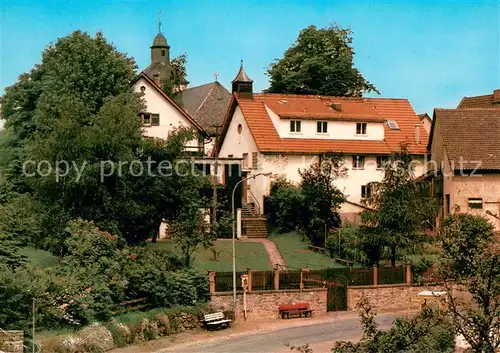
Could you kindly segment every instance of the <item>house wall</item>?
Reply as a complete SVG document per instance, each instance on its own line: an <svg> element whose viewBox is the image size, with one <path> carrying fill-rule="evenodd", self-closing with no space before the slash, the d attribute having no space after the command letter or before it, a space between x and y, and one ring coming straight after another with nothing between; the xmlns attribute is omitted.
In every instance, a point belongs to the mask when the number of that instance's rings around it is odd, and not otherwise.
<svg viewBox="0 0 500 353"><path fill-rule="evenodd" d="M487 174L471 176L453 176L451 186L451 212L465 213L477 215L484 217L494 226L496 231L500 231L500 221L486 213L488 211L500 217L500 173L495 174ZM483 209L470 209L468 206L468 198L483 198Z"/></svg>
<svg viewBox="0 0 500 353"><path fill-rule="evenodd" d="M160 138L164 139L168 138L169 134L177 128L181 126L193 128L193 125L169 102L149 83L144 78L140 78L134 85L134 91L140 94L142 85L146 88L144 92L145 107L145 111L154 114L159 114L160 118L160 125L158 126L143 127L143 132L144 136ZM202 146L196 137L186 145L189 147L197 147Z"/></svg>
<svg viewBox="0 0 500 353"><path fill-rule="evenodd" d="M346 178L337 180L335 184L346 196L347 200L357 204L361 203L361 186L373 182L377 182L382 180L384 176L384 170L377 168L376 156L365 156L365 164L364 169L353 169L352 159L353 155L345 155L345 165L348 174ZM318 161L318 156L312 155L300 155L264 154L262 161L262 172L272 172L275 177L282 175L291 181L298 184L301 180L299 170L307 168L312 164ZM415 177L421 176L425 172L424 157L419 157L415 159ZM341 211L352 213L352 207L345 205ZM269 194L269 187L271 180L268 180L265 186L265 195Z"/></svg>
<svg viewBox="0 0 500 353"><path fill-rule="evenodd" d="M333 139L356 140L384 140L384 123L367 123L367 135L356 135L356 122L340 121L328 121L327 133L317 133L317 121L325 121L323 120L311 120L289 119L283 119L266 106L267 111L281 138ZM301 120L301 133L290 132L290 120Z"/></svg>
<svg viewBox="0 0 500 353"><path fill-rule="evenodd" d="M243 154L247 153L247 160L242 163L247 166L247 170L252 168L254 153L257 153L257 169L252 169L250 174L256 174L264 171L263 170L261 161L262 159L262 155L259 151L256 145L247 123L241 111L240 107L236 107L235 111L219 153L219 157L224 158L232 157L237 158L244 158ZM266 190L268 183L268 178L262 176L247 181L248 189L247 187L248 193L256 196L260 210L263 210L263 196ZM241 125L241 133L238 132L238 126Z"/></svg>

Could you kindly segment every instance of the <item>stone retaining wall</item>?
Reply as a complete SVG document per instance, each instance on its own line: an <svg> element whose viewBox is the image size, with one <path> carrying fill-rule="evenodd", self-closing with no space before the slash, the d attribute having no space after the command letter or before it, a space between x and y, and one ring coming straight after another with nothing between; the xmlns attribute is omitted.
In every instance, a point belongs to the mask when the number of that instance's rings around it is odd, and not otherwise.
<svg viewBox="0 0 500 353"><path fill-rule="evenodd" d="M23 346L23 342L24 336L23 331L4 331L0 330L0 352L11 353L23 353L24 349Z"/></svg>
<svg viewBox="0 0 500 353"><path fill-rule="evenodd" d="M296 290L290 290L254 291L246 294L247 319L278 318L278 305L283 304L288 304L296 302L308 302L315 315L326 313L326 304L327 290L323 288L318 289ZM217 310L228 311L232 311L233 295L231 292L220 293L212 294L210 302L211 307ZM244 311L243 298L243 293L237 293L237 318L243 318Z"/></svg>
<svg viewBox="0 0 500 353"><path fill-rule="evenodd" d="M431 290L436 291L443 290L435 286L434 287L414 286L402 284L400 285L391 285L363 286L349 287L347 295L348 310L353 311L359 299L363 296L367 297L377 312L390 311L415 310L420 309L420 302L418 297L418 293L424 290Z"/></svg>
<svg viewBox="0 0 500 353"><path fill-rule="evenodd" d="M437 291L442 290L438 286L428 287L403 284L391 285L363 286L348 287L347 292L347 309L350 311L355 311L356 304L362 296L367 296L377 312L392 311L417 310L420 308L420 301L418 297L418 293L424 290L432 290ZM278 318L278 305L299 302L308 302L316 315L322 314L326 312L327 302L327 289L323 288L299 290L282 290L254 291L247 294L247 319ZM210 306L215 310L232 311L232 306L233 296L232 292L211 294ZM243 293L237 293L237 318L243 318Z"/></svg>

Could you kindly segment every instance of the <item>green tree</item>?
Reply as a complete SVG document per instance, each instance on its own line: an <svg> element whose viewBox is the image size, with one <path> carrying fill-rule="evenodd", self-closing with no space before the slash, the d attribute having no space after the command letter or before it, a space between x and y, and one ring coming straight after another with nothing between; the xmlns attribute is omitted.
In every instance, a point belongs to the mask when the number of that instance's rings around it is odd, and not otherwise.
<svg viewBox="0 0 500 353"><path fill-rule="evenodd" d="M187 58L186 54L182 54L177 57L171 60L170 64L173 70L173 74L171 79L164 82L162 86L163 91L171 98L180 106L183 107L182 96L182 91L178 91L177 87L184 83L187 72L186 65L187 67Z"/></svg>
<svg viewBox="0 0 500 353"><path fill-rule="evenodd" d="M343 166L344 160L342 155L322 155L319 160L308 168L303 170L298 170L301 177L300 189L301 188L303 200L303 206L301 209L301 220L300 227L303 232L310 238L313 243L318 244L325 240L325 232L332 228L338 228L341 223L339 212L341 204L344 202L345 198L344 194L333 184L337 179L346 177L347 169Z"/></svg>
<svg viewBox="0 0 500 353"><path fill-rule="evenodd" d="M77 31L47 47L42 56L42 62L29 73L22 75L17 83L7 89L4 97L2 111L6 120L6 135L0 144L0 164L3 168L0 177L1 203L13 198L12 194L28 194L30 199L40 204L39 213L44 214L41 234L34 234L32 238L42 239L42 245L59 254L66 249L67 223L72 219L80 218L94 221L101 229L123 237L131 243L137 243L155 234L162 218L171 219L175 214L182 189L178 187L182 178L158 174L159 162L173 162L183 156L183 146L195 136L189 129L180 129L171 135L167 141L146 140L142 137L138 113L143 107L140 97L133 92L131 84L135 76L135 64L133 60L120 53L99 33L93 36ZM7 234L22 231L19 224L12 223ZM181 57L179 65L186 65ZM42 169L36 164L42 161Z"/></svg>
<svg viewBox="0 0 500 353"><path fill-rule="evenodd" d="M301 188L287 181L285 177L281 177L271 183L270 194L266 199L264 208L266 212L270 226L280 232L285 233L298 229L298 221L301 217L301 212L304 202Z"/></svg>
<svg viewBox="0 0 500 353"><path fill-rule="evenodd" d="M459 214L448 217L443 224L443 243L444 253L439 269L447 291L447 311L453 321L456 331L463 336L474 352L492 353L497 351L500 345L500 247L493 234L493 227L487 220L479 216Z"/></svg>
<svg viewBox="0 0 500 353"><path fill-rule="evenodd" d="M362 212L361 218L365 226L378 228L380 230L371 232L380 236L379 243L390 248L390 258L392 266L396 265L397 249L408 252L415 249L424 240L423 231L431 226L431 221L433 217L435 208L432 199L422 192L423 184L417 183L414 177L414 165L412 156L409 152L407 144L402 143L400 152L392 155L384 170L385 174L382 181L369 184L371 192L369 196L364 202L369 208Z"/></svg>
<svg viewBox="0 0 500 353"><path fill-rule="evenodd" d="M19 249L19 244L16 240L9 236L4 233L0 232L0 265L7 265L13 268L19 267L20 265L24 264L25 260L24 256L18 253Z"/></svg>
<svg viewBox="0 0 500 353"><path fill-rule="evenodd" d="M453 329L450 324L437 312L429 308L425 309L415 316L406 318L397 318L390 329L386 331L379 330L375 321L376 315L371 305L366 298L361 298L357 305L360 314L363 331L363 336L359 342L346 342L344 341L336 342L332 350L333 353L361 353L384 352L406 352L410 353L431 352L453 352L454 344L454 334Z"/></svg>
<svg viewBox="0 0 500 353"><path fill-rule="evenodd" d="M305 94L341 96L361 96L363 92L378 92L374 85L367 81L354 66L354 51L352 47L352 31L335 25L320 29L312 25L300 31L296 41L285 53L283 58L277 60L269 66L267 73L270 79L270 86L267 91L273 93L282 93Z"/></svg>
<svg viewBox="0 0 500 353"><path fill-rule="evenodd" d="M206 176L196 175L191 175L186 177L178 178L177 183L179 192L176 199L177 207L176 213L171 215L169 226L169 235L176 245L181 250L185 265L190 267L193 254L199 247L210 248L217 237L216 229L209 229L209 225L204 216L208 213L204 212L209 209L211 204L210 200L202 195L203 190L210 185L210 180Z"/></svg>

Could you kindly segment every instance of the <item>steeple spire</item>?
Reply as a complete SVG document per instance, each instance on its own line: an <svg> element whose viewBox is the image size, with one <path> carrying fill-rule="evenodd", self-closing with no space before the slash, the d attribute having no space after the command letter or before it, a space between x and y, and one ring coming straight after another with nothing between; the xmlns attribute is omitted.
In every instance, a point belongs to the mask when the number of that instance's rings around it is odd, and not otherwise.
<svg viewBox="0 0 500 353"><path fill-rule="evenodd" d="M161 10L162 9L158 10L158 33L161 33L161 15L163 11Z"/></svg>
<svg viewBox="0 0 500 353"><path fill-rule="evenodd" d="M238 82L248 82L252 83L254 81L250 79L246 73L244 68L243 65L243 60L241 60L240 63L240 68L238 73L233 81L232 81L233 83Z"/></svg>
<svg viewBox="0 0 500 353"><path fill-rule="evenodd" d="M236 76L232 82L232 92L235 93L243 93L252 95L253 91L253 80L250 79L246 73L244 68L243 65L243 60L241 60L240 64L240 68Z"/></svg>

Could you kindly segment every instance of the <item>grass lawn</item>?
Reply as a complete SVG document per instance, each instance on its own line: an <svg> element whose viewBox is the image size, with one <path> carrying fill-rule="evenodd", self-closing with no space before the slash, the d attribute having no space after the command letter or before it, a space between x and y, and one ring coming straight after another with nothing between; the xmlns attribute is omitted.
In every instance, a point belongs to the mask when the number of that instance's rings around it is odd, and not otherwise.
<svg viewBox="0 0 500 353"><path fill-rule="evenodd" d="M25 256L30 264L36 267L44 268L54 266L58 264L58 257L45 250L36 249L31 247L24 247L19 250L20 254Z"/></svg>
<svg viewBox="0 0 500 353"><path fill-rule="evenodd" d="M308 268L312 269L319 268L330 268L345 267L345 266L336 262L326 254L319 252L315 252L308 249L309 242L302 241L300 235L295 233L288 233L286 234L271 234L269 239L275 242L276 245L287 266L298 268Z"/></svg>
<svg viewBox="0 0 500 353"><path fill-rule="evenodd" d="M232 245L231 241L223 240L218 240L215 244L215 250L219 253L217 262L213 260L213 254L211 250L206 250L200 247L194 254L194 258L193 267L198 270L203 271L216 271L227 272L232 271ZM237 271L243 271L249 268L256 270L268 270L272 269L267 253L263 244L259 243L253 243L236 241L236 267ZM165 247L170 248L175 251L174 243L168 242L159 242L155 244L149 242L147 246L156 247Z"/></svg>

